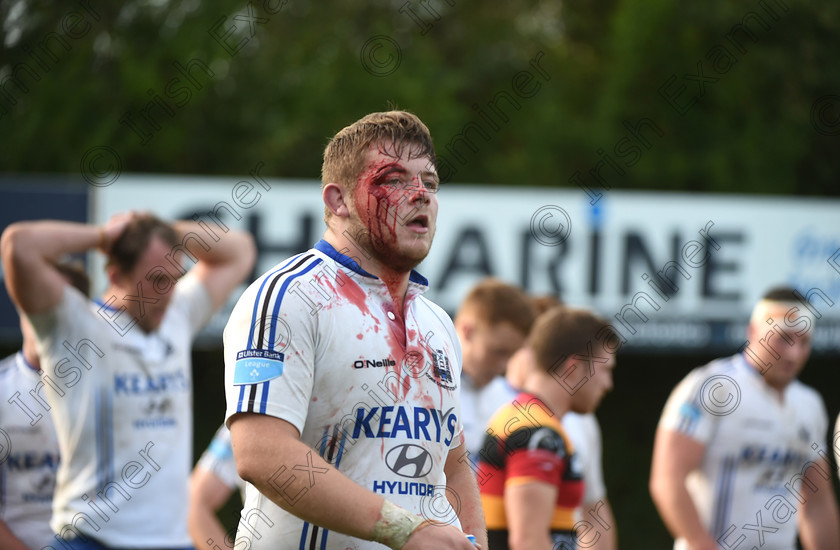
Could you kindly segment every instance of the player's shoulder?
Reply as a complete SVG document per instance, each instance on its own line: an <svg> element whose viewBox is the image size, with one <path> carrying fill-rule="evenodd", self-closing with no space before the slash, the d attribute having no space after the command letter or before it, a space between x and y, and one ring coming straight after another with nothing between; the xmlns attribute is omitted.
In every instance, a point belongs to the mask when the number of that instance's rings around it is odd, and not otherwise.
<svg viewBox="0 0 840 550"><path fill-rule="evenodd" d="M592 431L596 431L600 434L600 427L594 413L577 413L569 410L562 418L562 427L568 432L574 431L584 433Z"/></svg>
<svg viewBox="0 0 840 550"><path fill-rule="evenodd" d="M249 285L237 301L237 307L248 309L254 307L255 301L260 301L272 298L285 293L289 290L289 284L295 280L310 274L312 268L323 261L324 257L316 250L312 249L282 260L264 272ZM305 289L312 285L303 285Z"/></svg>
<svg viewBox="0 0 840 550"><path fill-rule="evenodd" d="M715 359L703 365L695 367L689 371L683 379L682 384L690 384L701 383L711 377L718 376L728 376L733 378L742 376L742 371L738 368L737 363L740 357L736 355L734 356L725 357Z"/></svg>
<svg viewBox="0 0 840 550"><path fill-rule="evenodd" d="M814 388L805 384L798 380L795 380L790 383L788 395L794 405L806 410L813 410L817 408L824 408L824 401L820 393Z"/></svg>
<svg viewBox="0 0 840 550"><path fill-rule="evenodd" d="M17 360L18 354L16 353L9 356L0 359L0 377L7 378L13 375L17 367Z"/></svg>
<svg viewBox="0 0 840 550"><path fill-rule="evenodd" d="M495 437L503 439L505 449L509 452L520 451L547 450L557 454L565 454L572 446L570 438L556 417L552 412L544 408L543 404L536 398L525 393L521 393L513 399L499 408L491 418L488 424L488 433L496 434Z"/></svg>
<svg viewBox="0 0 840 550"><path fill-rule="evenodd" d="M454 325L450 316L443 308L425 296L421 295L417 297L418 310L438 320L443 325L454 330Z"/></svg>

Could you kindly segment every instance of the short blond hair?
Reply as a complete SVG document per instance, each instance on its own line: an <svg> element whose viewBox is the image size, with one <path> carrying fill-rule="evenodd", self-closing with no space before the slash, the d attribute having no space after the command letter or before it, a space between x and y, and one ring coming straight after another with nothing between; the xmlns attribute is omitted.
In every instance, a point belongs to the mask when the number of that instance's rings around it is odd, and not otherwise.
<svg viewBox="0 0 840 550"><path fill-rule="evenodd" d="M330 141L324 150L322 169L322 188L329 183L345 184L351 192L364 165L366 149L373 143L381 143L392 153L399 156L404 154L407 146L409 158L417 158L428 157L432 166L437 164L431 136L428 127L415 115L405 111L388 111L369 114L338 132Z"/></svg>

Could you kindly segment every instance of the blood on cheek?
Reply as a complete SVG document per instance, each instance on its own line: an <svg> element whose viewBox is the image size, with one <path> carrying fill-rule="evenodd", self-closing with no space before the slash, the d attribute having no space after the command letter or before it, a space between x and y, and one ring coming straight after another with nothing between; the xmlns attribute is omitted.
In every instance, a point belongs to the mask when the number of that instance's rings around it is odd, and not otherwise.
<svg viewBox="0 0 840 550"><path fill-rule="evenodd" d="M355 200L360 218L370 232L371 239L376 243L384 244L390 242L396 242L397 209L400 202L399 192L380 184L380 180L390 175L386 174L374 174L372 170L365 174L357 186Z"/></svg>

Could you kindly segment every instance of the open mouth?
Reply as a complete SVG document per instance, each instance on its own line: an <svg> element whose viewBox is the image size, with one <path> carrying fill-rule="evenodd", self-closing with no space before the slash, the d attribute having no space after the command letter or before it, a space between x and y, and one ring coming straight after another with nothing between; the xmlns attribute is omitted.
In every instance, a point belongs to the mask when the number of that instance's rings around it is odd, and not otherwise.
<svg viewBox="0 0 840 550"><path fill-rule="evenodd" d="M427 215L420 215L412 219L405 225L408 227L414 229L428 229L429 221Z"/></svg>

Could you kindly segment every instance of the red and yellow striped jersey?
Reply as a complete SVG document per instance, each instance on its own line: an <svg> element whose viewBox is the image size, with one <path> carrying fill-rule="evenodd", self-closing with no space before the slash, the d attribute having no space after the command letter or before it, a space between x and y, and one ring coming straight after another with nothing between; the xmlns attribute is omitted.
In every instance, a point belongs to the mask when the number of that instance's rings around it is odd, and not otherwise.
<svg viewBox="0 0 840 550"><path fill-rule="evenodd" d="M522 392L512 401L498 410L490 420L480 454L478 477L483 482L480 486L481 496L488 531L493 539L506 548L508 527L504 502L504 492L507 487L534 482L548 483L557 487L557 497L551 523L548 527L553 535L569 535L573 538L575 521L574 510L581 505L584 492L584 485L579 467L576 463L574 449L558 418L543 401L531 394Z"/></svg>

